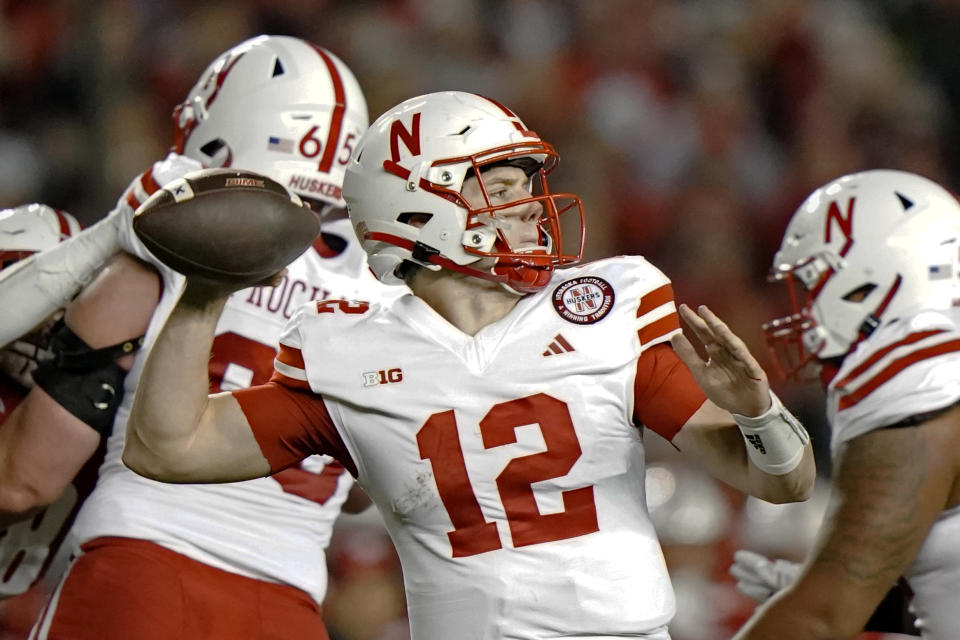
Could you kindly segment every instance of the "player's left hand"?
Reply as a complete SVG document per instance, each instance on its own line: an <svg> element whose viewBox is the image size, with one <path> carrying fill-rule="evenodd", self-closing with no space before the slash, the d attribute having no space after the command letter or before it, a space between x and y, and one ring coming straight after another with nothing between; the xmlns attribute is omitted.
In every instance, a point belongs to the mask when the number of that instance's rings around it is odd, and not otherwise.
<svg viewBox="0 0 960 640"><path fill-rule="evenodd" d="M680 304L679 313L703 345L707 355L706 361L699 355L690 342L682 333L672 336L671 343L677 354L690 370L701 389L714 404L730 412L752 417L763 414L770 406L770 388L767 375L741 339L718 317L704 305L699 306L695 314L686 304Z"/></svg>
<svg viewBox="0 0 960 640"><path fill-rule="evenodd" d="M757 601L762 603L772 595L794 583L799 575L801 564L782 559L771 560L760 554L747 550L742 549L735 552L734 561L728 572L737 579L737 588L740 592Z"/></svg>

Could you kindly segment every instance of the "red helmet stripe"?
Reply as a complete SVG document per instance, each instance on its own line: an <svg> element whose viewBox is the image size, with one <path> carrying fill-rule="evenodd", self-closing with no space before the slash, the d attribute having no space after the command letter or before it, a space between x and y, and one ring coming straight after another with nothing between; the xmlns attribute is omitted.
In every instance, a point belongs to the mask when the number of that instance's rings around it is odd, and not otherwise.
<svg viewBox="0 0 960 640"><path fill-rule="evenodd" d="M69 222L66 216L59 210L55 209L60 229L60 233L61 237L70 237L71 234Z"/></svg>
<svg viewBox="0 0 960 640"><path fill-rule="evenodd" d="M346 96L343 81L332 59L325 50L318 46L311 45L322 58L328 69L333 87L335 98L335 107L332 114L327 139L324 146L323 154L318 167L320 172L329 172L333 162L339 139L346 108Z"/></svg>
<svg viewBox="0 0 960 640"><path fill-rule="evenodd" d="M520 121L519 117L511 110L499 102L489 97L478 94L475 94L498 107L507 115L511 118L515 119L513 123L515 128L527 136L537 137L535 133L524 128Z"/></svg>
<svg viewBox="0 0 960 640"><path fill-rule="evenodd" d="M216 87L207 100L205 105L208 109L216 98L225 81L227 76L240 59L245 55L245 52L238 55L224 68L217 74Z"/></svg>

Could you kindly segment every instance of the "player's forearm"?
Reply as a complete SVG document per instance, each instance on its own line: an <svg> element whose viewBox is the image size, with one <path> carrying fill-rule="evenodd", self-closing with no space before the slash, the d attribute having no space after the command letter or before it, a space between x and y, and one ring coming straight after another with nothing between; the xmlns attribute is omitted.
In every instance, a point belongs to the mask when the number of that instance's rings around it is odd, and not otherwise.
<svg viewBox="0 0 960 640"><path fill-rule="evenodd" d="M797 444L799 458L794 466L784 473L775 474L756 466L748 452L748 443L728 412L708 400L690 419L672 442L683 452L695 458L715 477L743 492L773 503L781 503L806 500L812 492L815 480L815 468L811 446Z"/></svg>
<svg viewBox="0 0 960 640"><path fill-rule="evenodd" d="M188 452L207 416L209 379L208 364L216 324L226 300L226 295L208 298L196 295L189 285L172 312L147 358L139 382L128 425L123 460L130 468L143 475L163 480L173 480L188 461Z"/></svg>
<svg viewBox="0 0 960 640"><path fill-rule="evenodd" d="M812 494L816 478L816 471L813 450L809 441L805 446L800 462L794 469L785 474L777 475L767 472L750 463L748 468L749 482L749 494L769 502L780 504L807 500Z"/></svg>
<svg viewBox="0 0 960 640"><path fill-rule="evenodd" d="M0 305L0 348L26 334L63 306L88 282L108 258L120 250L115 218L106 218L73 238L4 270L0 278L0 298L8 302Z"/></svg>
<svg viewBox="0 0 960 640"><path fill-rule="evenodd" d="M754 614L732 640L845 640L855 638L861 631L880 597L871 583L854 583L841 567L816 563L793 585L776 594L756 610Z"/></svg>

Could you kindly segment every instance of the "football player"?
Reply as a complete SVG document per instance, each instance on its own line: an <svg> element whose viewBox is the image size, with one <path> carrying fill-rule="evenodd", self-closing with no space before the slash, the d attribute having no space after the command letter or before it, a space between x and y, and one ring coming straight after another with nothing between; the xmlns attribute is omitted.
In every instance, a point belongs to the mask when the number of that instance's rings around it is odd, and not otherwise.
<svg viewBox="0 0 960 640"><path fill-rule="evenodd" d="M315 298L377 298L394 292L372 276L344 213L340 189L348 157L368 122L365 100L353 73L334 54L309 42L286 36L260 36L237 45L212 62L174 114L175 142L173 152L134 180L105 220L95 225L97 238L65 249L82 255L81 265L124 248L67 309L67 327L85 339L92 332L112 335L119 319L139 318L146 350L182 290L183 277L158 262L136 239L130 220L137 207L164 184L203 167L230 166L262 172L311 202L323 219L323 232L312 248L292 263L274 287L251 287L233 295L216 330L212 358L203 362L211 391L236 389L269 379L281 329L298 305ZM140 639L273 637L278 638L327 638L319 610L328 583L324 553L340 508L361 509L368 503L339 462L315 455L270 477L242 483L215 485L173 485L152 481L131 472L120 461L132 389L139 383L139 363L123 382L127 392L104 435L107 451L95 492L84 503L71 534L78 553L33 631L36 638ZM38 315L90 275L83 269L55 269L64 262L41 254L18 279L0 283L0 295L12 297L42 275L46 297L38 304ZM53 398L68 409L69 393L65 390Z"/></svg>
<svg viewBox="0 0 960 640"><path fill-rule="evenodd" d="M19 595L38 583L51 565L76 514L76 507L93 490L97 467L102 458L97 432L82 421L35 420L35 416L57 415L65 410L53 401L48 390L59 385L54 357L62 352L63 328L62 313L56 312L40 320L34 330L0 350L0 451L18 451L21 455L5 455L0 461L0 564L0 598ZM0 211L0 261L4 270L14 270L18 262L31 255L51 248L80 231L80 224L69 214L38 203ZM93 392L92 398L102 405L111 405L114 386L122 391L120 381L133 359L125 355L137 342L133 340L112 347L104 343L98 344L103 361L98 379L111 390L101 387ZM110 415L110 406L98 410L92 407L88 420L94 424L100 421L100 414ZM83 366L85 362L74 360L74 366ZM14 300L9 306L16 308L20 301Z"/></svg>
<svg viewBox="0 0 960 640"><path fill-rule="evenodd" d="M818 370L827 392L827 415L832 429L833 489L831 503L814 549L798 572L791 565L740 552L736 569L743 587L761 597L783 585L790 585L762 605L736 638L778 640L856 637L893 585L900 581L908 594L917 629L907 631L932 639L956 638L960 623L956 592L960 584L960 323L960 208L955 195L927 178L901 171L874 170L843 176L815 190L797 209L787 228L773 266L774 277L790 284L796 313L767 324L768 338L782 349L785 372L797 378Z"/></svg>
<svg viewBox="0 0 960 640"><path fill-rule="evenodd" d="M386 283L407 283L413 292L391 301L321 302L302 306L285 331L270 383L208 398L202 373L212 341L205 335L215 323L231 286L190 278L141 373L150 393L137 393L129 424L124 460L137 472L173 483L266 476L320 452L332 455L353 473L384 516L402 563L412 637L421 640L570 637L667 637L675 600L644 500L644 436L654 431L733 486L772 501L804 500L816 474L806 431L771 393L765 374L739 339L707 310L681 309L711 356L705 362L681 335L669 279L640 257L620 257L574 267L582 252L582 209L578 196L549 192L547 176L559 160L556 151L505 106L474 93L442 92L412 98L383 114L362 137L347 168L344 191L351 219L376 275Z"/></svg>

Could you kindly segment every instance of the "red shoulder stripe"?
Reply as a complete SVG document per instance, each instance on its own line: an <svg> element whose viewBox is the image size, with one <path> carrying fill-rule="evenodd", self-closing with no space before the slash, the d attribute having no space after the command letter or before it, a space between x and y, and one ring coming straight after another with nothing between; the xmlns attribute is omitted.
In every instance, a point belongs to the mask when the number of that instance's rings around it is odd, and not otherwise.
<svg viewBox="0 0 960 640"><path fill-rule="evenodd" d="M275 369L269 381L270 382L274 382L290 388L301 390L311 390L310 386L308 381L292 378L283 374L276 370Z"/></svg>
<svg viewBox="0 0 960 640"><path fill-rule="evenodd" d="M145 192L149 195L151 195L162 188L157 182L153 175L152 169L150 169L141 174L140 183Z"/></svg>
<svg viewBox="0 0 960 640"><path fill-rule="evenodd" d="M921 349L895 360L864 384L851 393L842 397L839 403L839 410L845 410L857 404L884 383L912 364L930 358L947 353L960 351L960 338Z"/></svg>
<svg viewBox="0 0 960 640"><path fill-rule="evenodd" d="M301 350L281 344L278 353L275 359L284 364L301 370L305 369L305 364Z"/></svg>
<svg viewBox="0 0 960 640"><path fill-rule="evenodd" d="M674 297L673 289L671 284L667 283L643 295L637 310L636 317L640 317L658 307L666 303L673 301Z"/></svg>
<svg viewBox="0 0 960 640"><path fill-rule="evenodd" d="M130 208L136 211L139 207L140 203L134 194L132 189L127 194L126 198L126 202Z"/></svg>
<svg viewBox="0 0 960 640"><path fill-rule="evenodd" d="M674 312L647 325L639 330L638 334L642 346L648 344L671 332L680 328L678 313Z"/></svg>
<svg viewBox="0 0 960 640"><path fill-rule="evenodd" d="M910 334L901 340L880 349L855 368L846 376L833 386L840 387L845 385L868 369L890 352L897 348L914 343L931 336L944 332L944 329L936 329Z"/></svg>

